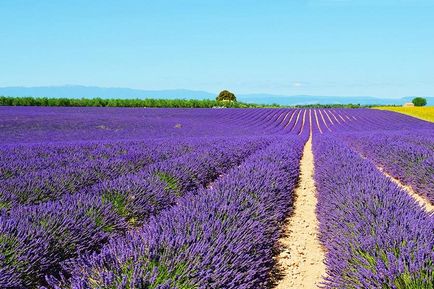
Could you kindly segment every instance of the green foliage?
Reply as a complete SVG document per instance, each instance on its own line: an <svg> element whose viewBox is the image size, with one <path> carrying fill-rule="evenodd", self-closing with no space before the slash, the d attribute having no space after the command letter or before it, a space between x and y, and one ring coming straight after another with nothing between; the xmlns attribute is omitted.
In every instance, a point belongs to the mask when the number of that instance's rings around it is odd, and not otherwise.
<svg viewBox="0 0 434 289"><path fill-rule="evenodd" d="M100 283L104 283L102 280L103 276L96 270L95 274L88 277L90 288L95 289L113 289L120 288L118 284L125 284L122 288L128 289L139 288L137 287L132 287L131 283L137 273L136 269L138 262L145 277L148 274L153 274L154 278L145 281L140 288L154 289L159 288L163 285L170 285L170 288L187 289L193 289L197 288L188 277L187 269L187 265L183 263L175 264L169 269L166 265L159 261L150 259L147 261L145 256L137 258L138 260L129 259L122 262L116 276L112 279L111 284L104 286Z"/></svg>
<svg viewBox="0 0 434 289"><path fill-rule="evenodd" d="M83 98L78 99L68 98L47 98L43 97L39 98L29 97L10 97L0 96L0 106L53 106L76 107L143 107L170 108L202 108L225 107L239 108L260 107L271 107L266 105L259 105L236 102L220 101L205 99L207 100L181 99L113 99L91 98L93 99Z"/></svg>
<svg viewBox="0 0 434 289"><path fill-rule="evenodd" d="M351 248L354 256L347 265L349 273L358 269L357 268L363 267L367 270L371 271L373 274L377 274L377 260L381 259L386 266L389 266L387 254L390 252L394 254L398 259L400 254L400 247L405 247L405 240L400 246L389 248L386 250L377 246L373 255L367 252L357 248ZM421 269L420 271L412 272L405 266L404 272L399 275L392 280L390 280L394 285L393 287L383 283L381 288L388 289L396 288L401 289L411 288L418 289L426 289L431 288L434 277L433 272L425 269ZM433 263L431 260L427 260L425 265L421 268L433 268ZM342 278L347 279L351 282L359 282L351 277L353 276L343 275Z"/></svg>
<svg viewBox="0 0 434 289"><path fill-rule="evenodd" d="M417 97L413 99L412 102L415 106L425 106L427 104L427 100L425 98L419 97Z"/></svg>
<svg viewBox="0 0 434 289"><path fill-rule="evenodd" d="M422 270L419 272L411 272L411 273L407 271L398 276L394 281L395 288L400 289L405 289L409 288L416 289L428 289L432 288L434 277L433 273L426 270ZM392 288L391 286L386 288ZM430 267L425 267L428 268Z"/></svg>
<svg viewBox="0 0 434 289"><path fill-rule="evenodd" d="M103 194L101 199L103 203L110 203L115 211L118 215L124 217L128 217L129 214L127 208L127 200L125 195L115 191L110 191L112 192L107 192Z"/></svg>
<svg viewBox="0 0 434 289"><path fill-rule="evenodd" d="M86 210L86 215L94 220L96 226L100 227L105 232L111 232L115 229L113 225L112 224L108 224L102 217L102 215L100 211L95 208L90 208Z"/></svg>
<svg viewBox="0 0 434 289"><path fill-rule="evenodd" d="M6 234L0 234L0 256L2 256L2 259L0 259L0 264L9 264L16 265L17 261L16 257L16 253L15 249L18 245L18 240L14 237L10 236Z"/></svg>
<svg viewBox="0 0 434 289"><path fill-rule="evenodd" d="M150 260L148 266L145 270L145 272L158 272L157 275L152 284L148 284L150 289L154 288L158 288L160 285L169 283L177 288L182 289L192 289L197 287L192 285L191 285L188 278L185 275L186 268L186 264L178 264L170 270L163 264L155 260Z"/></svg>
<svg viewBox="0 0 434 289"><path fill-rule="evenodd" d="M294 106L273 104L269 105L265 104L256 104L237 102L234 94L234 101L224 99L223 101L204 99L206 100L182 99L154 99L150 98L146 99L113 99L91 98L93 99L83 98L78 99L70 98L49 98L43 97L39 98L29 97L12 97L0 96L0 106L55 106L78 107L134 107L177 108L283 108L281 107L296 108L350 108L373 107L377 105L343 104L329 104L323 105L319 104L301 105ZM389 105L393 106L397 105Z"/></svg>
<svg viewBox="0 0 434 289"><path fill-rule="evenodd" d="M166 185L165 190L169 190L174 191L176 195L180 196L181 194L178 182L174 177L164 172L157 172L156 174L160 180L164 182Z"/></svg>
<svg viewBox="0 0 434 289"><path fill-rule="evenodd" d="M0 201L0 210L3 209L9 209L11 206L10 202L6 201Z"/></svg>
<svg viewBox="0 0 434 289"><path fill-rule="evenodd" d="M235 102L237 101L236 98L235 94L227 90L222 90L216 98L216 100L221 102L224 101Z"/></svg>

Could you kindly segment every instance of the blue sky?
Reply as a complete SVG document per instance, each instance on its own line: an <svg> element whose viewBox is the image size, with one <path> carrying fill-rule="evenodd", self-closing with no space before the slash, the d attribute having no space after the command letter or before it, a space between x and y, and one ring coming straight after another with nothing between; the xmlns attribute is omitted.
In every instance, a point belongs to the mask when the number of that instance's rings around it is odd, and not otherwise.
<svg viewBox="0 0 434 289"><path fill-rule="evenodd" d="M291 95L299 94L397 97L413 95L434 96L434 0L320 0L302 1L178 0L139 1L87 0L64 1L32 0L1 0L0 5L0 86L37 86L73 84L150 89L168 89L183 88L215 92L226 88L238 93L253 93L258 92Z"/></svg>

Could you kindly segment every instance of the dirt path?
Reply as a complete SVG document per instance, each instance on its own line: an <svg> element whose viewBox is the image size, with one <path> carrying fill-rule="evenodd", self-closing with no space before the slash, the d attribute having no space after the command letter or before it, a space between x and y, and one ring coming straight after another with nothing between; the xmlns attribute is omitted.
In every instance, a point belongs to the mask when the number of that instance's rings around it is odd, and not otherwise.
<svg viewBox="0 0 434 289"><path fill-rule="evenodd" d="M418 194L409 186L403 184L397 179L385 172L382 168L377 166L378 170L379 170L392 181L407 192L425 211L430 212L434 212L434 205L433 205L427 200Z"/></svg>
<svg viewBox="0 0 434 289"><path fill-rule="evenodd" d="M431 213L429 212L434 212L434 205L431 204L430 201L422 197L409 186L405 185L391 175L386 172L382 167L377 165L372 161L371 161L376 167L379 171L393 182L396 184L410 195L426 212ZM360 153L357 153L364 159L369 159L366 157Z"/></svg>
<svg viewBox="0 0 434 289"><path fill-rule="evenodd" d="M300 168L300 181L298 186L295 191L295 197L294 210L284 230L284 236L278 241L283 249L280 254L276 258L280 272L283 277L277 284L276 289L306 288L310 289L317 288L325 272L324 257L324 253L317 237L317 229L318 223L315 212L317 202L313 177L314 168L311 136L305 146Z"/></svg>

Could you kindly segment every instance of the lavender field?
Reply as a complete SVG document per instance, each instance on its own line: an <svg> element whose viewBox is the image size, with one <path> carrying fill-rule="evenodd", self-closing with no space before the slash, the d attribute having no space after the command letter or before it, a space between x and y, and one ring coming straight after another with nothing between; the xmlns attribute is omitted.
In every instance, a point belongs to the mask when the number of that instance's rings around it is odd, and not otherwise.
<svg viewBox="0 0 434 289"><path fill-rule="evenodd" d="M434 124L395 112L365 109L167 109L137 108L8 107L0 107L0 288L93 288L159 288L288 288L285 284L302 288L434 288ZM306 198L316 201L311 209L316 220L299 227L292 227L291 219L300 203L300 190L308 177L315 185ZM314 247L300 243L298 251L285 244L286 239L308 228L316 234L311 235ZM309 255L316 252L325 268L309 276ZM295 277L291 266L306 267L305 278ZM297 260L297 264L282 265L282 252ZM314 167L312 177L301 173L306 165ZM305 157L312 153L313 161Z"/></svg>

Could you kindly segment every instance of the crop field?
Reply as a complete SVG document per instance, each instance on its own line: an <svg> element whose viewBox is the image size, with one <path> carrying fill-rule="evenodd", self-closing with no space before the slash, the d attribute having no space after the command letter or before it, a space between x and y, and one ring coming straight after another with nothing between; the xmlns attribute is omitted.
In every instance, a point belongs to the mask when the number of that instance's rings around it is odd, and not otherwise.
<svg viewBox="0 0 434 289"><path fill-rule="evenodd" d="M0 107L0 288L72 288L76 289L147 288L163 289L228 288L434 288L434 123L395 112L372 109L240 109L234 108L214 109L88 108L58 107Z"/></svg>
<svg viewBox="0 0 434 289"><path fill-rule="evenodd" d="M433 106L423 107L397 107L386 106L382 107L373 107L376 109L392 111L398 112L418 118L432 122L434 122L434 108Z"/></svg>

